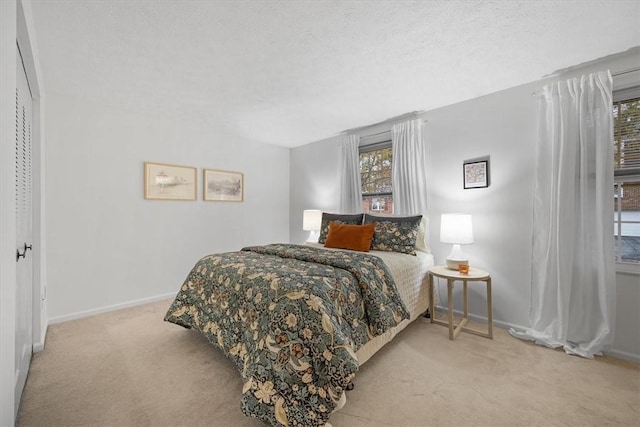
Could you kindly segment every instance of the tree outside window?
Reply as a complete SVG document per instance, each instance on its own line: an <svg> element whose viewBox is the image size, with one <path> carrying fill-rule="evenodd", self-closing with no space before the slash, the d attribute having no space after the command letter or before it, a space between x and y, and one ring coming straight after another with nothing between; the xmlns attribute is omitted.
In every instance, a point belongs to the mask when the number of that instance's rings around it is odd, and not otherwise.
<svg viewBox="0 0 640 427"><path fill-rule="evenodd" d="M359 156L362 188L362 212L391 214L393 210L392 179L392 154L391 141L369 147L361 147Z"/></svg>

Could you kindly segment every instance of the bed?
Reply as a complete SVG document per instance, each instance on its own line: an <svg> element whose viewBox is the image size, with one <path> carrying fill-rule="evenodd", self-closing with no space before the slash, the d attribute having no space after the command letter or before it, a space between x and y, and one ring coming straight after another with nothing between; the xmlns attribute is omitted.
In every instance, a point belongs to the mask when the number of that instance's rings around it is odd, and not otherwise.
<svg viewBox="0 0 640 427"><path fill-rule="evenodd" d="M366 253L345 249L326 248L324 243L302 245L280 244L246 247L240 251L208 255L198 261L189 274L165 316L165 320L200 332L235 363L243 379L241 406L242 412L273 426L323 426L327 424L330 414L345 404L345 391L350 387L359 367L412 321L425 312L430 304L425 274L434 261L430 254L416 249L412 254L374 250Z"/></svg>

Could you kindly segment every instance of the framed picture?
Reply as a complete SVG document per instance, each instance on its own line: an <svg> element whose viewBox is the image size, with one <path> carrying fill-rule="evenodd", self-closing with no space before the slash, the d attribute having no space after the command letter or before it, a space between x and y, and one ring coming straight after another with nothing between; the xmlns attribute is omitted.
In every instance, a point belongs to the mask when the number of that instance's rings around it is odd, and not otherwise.
<svg viewBox="0 0 640 427"><path fill-rule="evenodd" d="M483 160L481 161L474 161L464 162L463 167L463 171L464 189L479 188L485 188L489 186L489 164L488 160Z"/></svg>
<svg viewBox="0 0 640 427"><path fill-rule="evenodd" d="M144 198L150 200L188 200L192 201L197 199L197 168L169 164L144 162Z"/></svg>
<svg viewBox="0 0 640 427"><path fill-rule="evenodd" d="M204 169L203 192L204 201L222 201L243 202L244 182L243 173L219 170Z"/></svg>

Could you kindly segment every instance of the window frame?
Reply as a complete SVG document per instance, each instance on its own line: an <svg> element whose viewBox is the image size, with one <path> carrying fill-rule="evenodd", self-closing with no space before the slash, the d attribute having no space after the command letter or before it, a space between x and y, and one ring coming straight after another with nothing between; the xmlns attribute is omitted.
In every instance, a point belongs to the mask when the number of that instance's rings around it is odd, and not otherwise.
<svg viewBox="0 0 640 427"><path fill-rule="evenodd" d="M359 159L362 154L383 149L388 149L392 150L392 155L393 157L393 152L391 136L389 132L385 132L380 134L379 134L375 141L361 143L358 149L358 153ZM391 170L391 189L387 192L366 193L362 192L363 183L361 181L361 203L364 203L365 198L382 197L390 197L393 204L393 190L392 186L393 178L393 173ZM376 211L369 211L375 215ZM361 168L359 171L362 174ZM391 167L393 169L393 163Z"/></svg>
<svg viewBox="0 0 640 427"><path fill-rule="evenodd" d="M613 191L614 211L614 238L618 237L622 227L621 216L621 206L624 195L623 188L618 186L630 183L640 183L640 170L627 171L622 169L616 169L614 164L614 183L615 187ZM631 262L618 259L619 253L619 244L616 240L614 249L615 259L615 269L616 273L640 275L640 262ZM622 89L613 91L613 103L629 100L636 98L640 98L640 86L633 86ZM615 188L621 188L620 192L616 193Z"/></svg>

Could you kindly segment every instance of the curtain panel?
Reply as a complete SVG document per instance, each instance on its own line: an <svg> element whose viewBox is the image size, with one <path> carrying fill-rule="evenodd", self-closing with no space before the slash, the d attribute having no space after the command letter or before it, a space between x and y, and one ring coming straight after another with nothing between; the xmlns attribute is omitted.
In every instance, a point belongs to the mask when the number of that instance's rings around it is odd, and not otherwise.
<svg viewBox="0 0 640 427"><path fill-rule="evenodd" d="M392 186L394 209L394 214L404 215L427 214L426 147L423 137L423 120L416 119L394 125L391 130L392 142Z"/></svg>
<svg viewBox="0 0 640 427"><path fill-rule="evenodd" d="M539 126L534 203L534 226L531 289L530 328L523 332L510 331L512 335L550 347L563 347L567 353L592 358L610 347L613 342L615 318L615 281L613 219L613 149L612 80L610 72L601 72L544 86L538 100Z"/></svg>
<svg viewBox="0 0 640 427"><path fill-rule="evenodd" d="M339 180L339 189L338 212L343 213L358 213L362 212L362 199L361 180L359 160L359 143L360 139L359 135L344 135L339 137L338 141L339 151L338 162Z"/></svg>

